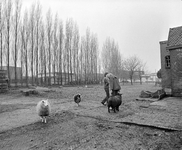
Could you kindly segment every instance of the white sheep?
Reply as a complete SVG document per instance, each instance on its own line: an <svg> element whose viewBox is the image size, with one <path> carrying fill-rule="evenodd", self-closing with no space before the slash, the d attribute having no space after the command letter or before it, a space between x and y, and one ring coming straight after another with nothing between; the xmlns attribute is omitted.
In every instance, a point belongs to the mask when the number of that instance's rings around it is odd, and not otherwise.
<svg viewBox="0 0 182 150"><path fill-rule="evenodd" d="M46 117L50 115L50 109L51 111L50 105L48 101L48 99L46 100L42 100L38 102L36 109L38 114L41 118L42 122L46 123Z"/></svg>

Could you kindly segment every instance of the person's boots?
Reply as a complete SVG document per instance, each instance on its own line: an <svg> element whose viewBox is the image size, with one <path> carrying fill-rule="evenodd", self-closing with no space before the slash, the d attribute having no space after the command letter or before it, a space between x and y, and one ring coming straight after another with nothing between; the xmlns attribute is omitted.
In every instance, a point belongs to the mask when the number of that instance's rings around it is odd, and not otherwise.
<svg viewBox="0 0 182 150"><path fill-rule="evenodd" d="M105 106L107 105L102 101L101 104L103 104Z"/></svg>

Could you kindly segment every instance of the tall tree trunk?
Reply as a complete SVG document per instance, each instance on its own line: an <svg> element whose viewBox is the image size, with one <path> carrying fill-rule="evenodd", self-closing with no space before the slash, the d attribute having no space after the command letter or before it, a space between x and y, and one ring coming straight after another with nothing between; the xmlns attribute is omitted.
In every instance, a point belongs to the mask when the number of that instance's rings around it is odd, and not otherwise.
<svg viewBox="0 0 182 150"><path fill-rule="evenodd" d="M32 81L32 85L34 85L34 37L35 23L35 5L32 5L30 17L30 22L31 36L31 73Z"/></svg>
<svg viewBox="0 0 182 150"><path fill-rule="evenodd" d="M62 22L60 22L59 31L59 62L58 60L59 64L59 80L61 77L61 86L63 83L63 75L62 72L63 74L62 67L62 62L63 64L62 58L63 52L62 54L63 49L62 51L63 43L63 27Z"/></svg>
<svg viewBox="0 0 182 150"><path fill-rule="evenodd" d="M22 34L24 34L22 30L21 32L21 53L20 58L21 56L20 60L21 58L21 65L20 63L21 70L21 74L20 78L21 82L21 86L23 86L23 56L24 42L24 35Z"/></svg>
<svg viewBox="0 0 182 150"><path fill-rule="evenodd" d="M2 29L0 34L1 38L0 42L1 54L1 68L2 70L3 62L3 41L2 37L3 39Z"/></svg>
<svg viewBox="0 0 182 150"><path fill-rule="evenodd" d="M0 51L1 55L1 59L0 57L1 61L1 70L3 66L3 24L4 26L3 21L4 23L2 12L3 12L2 7L2 2L0 2L0 39L1 37L0 44L0 49L1 53Z"/></svg>
<svg viewBox="0 0 182 150"><path fill-rule="evenodd" d="M11 0L8 0L6 4L5 3L6 7L5 10L6 24L7 33L6 37L7 37L6 41L7 47L7 68L8 76L9 80L8 85L9 87L11 83L11 78L10 73L11 75L10 70L10 30L11 20L10 22L11 18L12 7L12 3Z"/></svg>
<svg viewBox="0 0 182 150"><path fill-rule="evenodd" d="M15 23L14 21L15 25L15 41L14 45L15 43L14 47L14 51L15 57L14 58L15 72L15 86L17 86L17 61L18 55L17 57L18 51L17 47L18 37L19 37L18 34L18 30L20 17L21 5L19 0L16 0L15 5L15 16L14 14L15 18Z"/></svg>
<svg viewBox="0 0 182 150"><path fill-rule="evenodd" d="M28 48L29 36L30 34L28 22L27 23L28 17L27 19L28 15L28 13L29 12L25 11L22 28L21 34L22 34L23 50L22 54L21 52L22 56L23 62L25 65L25 75L26 79L25 83L26 81L26 86L28 87L29 80L28 75Z"/></svg>
<svg viewBox="0 0 182 150"><path fill-rule="evenodd" d="M39 56L39 52L38 54L39 48L39 35L38 24L37 26L37 46L36 59L36 84L38 85L39 84L38 79L38 71L39 67L38 69Z"/></svg>
<svg viewBox="0 0 182 150"><path fill-rule="evenodd" d="M9 82L8 86L10 86L11 81L10 70L10 25L8 22L8 29L7 27L8 31L7 46L7 51L8 63L7 67L8 69L7 68L8 74Z"/></svg>
<svg viewBox="0 0 182 150"><path fill-rule="evenodd" d="M52 16L50 8L47 13L47 21L46 19L47 23L47 32L48 46L48 64L49 78L48 84L50 87L51 83L51 63L52 65L51 61L52 55L51 57L52 53L51 55L51 49L52 35Z"/></svg>

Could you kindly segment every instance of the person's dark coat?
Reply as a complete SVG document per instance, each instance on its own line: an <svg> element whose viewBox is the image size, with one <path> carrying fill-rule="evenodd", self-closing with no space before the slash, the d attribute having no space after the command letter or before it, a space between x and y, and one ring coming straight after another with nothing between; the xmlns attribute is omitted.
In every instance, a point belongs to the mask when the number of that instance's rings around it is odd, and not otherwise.
<svg viewBox="0 0 182 150"><path fill-rule="evenodd" d="M109 80L110 91L111 90L120 90L121 89L118 78L114 75L112 73L108 73L106 76Z"/></svg>

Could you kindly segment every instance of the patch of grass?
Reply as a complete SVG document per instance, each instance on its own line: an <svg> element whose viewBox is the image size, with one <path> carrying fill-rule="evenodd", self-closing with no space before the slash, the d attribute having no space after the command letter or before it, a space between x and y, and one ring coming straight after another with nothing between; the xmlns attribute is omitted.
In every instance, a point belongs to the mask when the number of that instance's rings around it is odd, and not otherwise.
<svg viewBox="0 0 182 150"><path fill-rule="evenodd" d="M29 106L33 106L31 105L36 106L33 104L2 104L4 105L0 105L0 113L9 112L15 111L15 110L19 109L23 109Z"/></svg>

